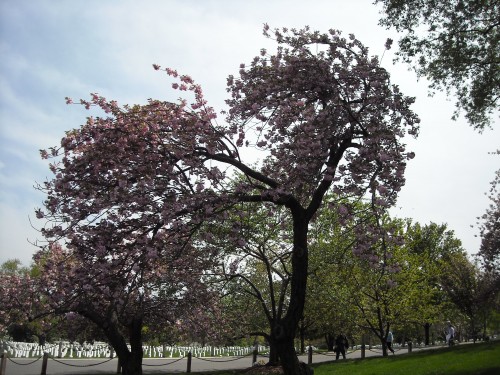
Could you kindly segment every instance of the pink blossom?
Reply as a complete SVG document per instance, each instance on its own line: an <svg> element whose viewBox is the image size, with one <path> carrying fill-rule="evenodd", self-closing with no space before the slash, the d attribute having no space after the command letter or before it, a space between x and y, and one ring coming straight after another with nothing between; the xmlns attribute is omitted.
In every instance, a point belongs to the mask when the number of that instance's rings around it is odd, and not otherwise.
<svg viewBox="0 0 500 375"><path fill-rule="evenodd" d="M387 187L383 185L379 185L377 188L378 192L383 195L387 193L388 191Z"/></svg>
<svg viewBox="0 0 500 375"><path fill-rule="evenodd" d="M349 210L348 209L344 204L341 204L338 206L338 210L339 214L344 215L348 214Z"/></svg>

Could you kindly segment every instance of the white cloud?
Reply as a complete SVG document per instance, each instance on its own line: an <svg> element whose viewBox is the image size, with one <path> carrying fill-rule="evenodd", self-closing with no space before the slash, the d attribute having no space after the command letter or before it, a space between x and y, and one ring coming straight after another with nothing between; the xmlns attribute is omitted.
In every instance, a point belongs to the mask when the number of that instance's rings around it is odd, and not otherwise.
<svg viewBox="0 0 500 375"><path fill-rule="evenodd" d="M32 228L29 219L34 217L33 210L26 207L19 207L15 208L8 204L0 201L0 264L7 260L17 258L25 265L30 265L32 256L37 249L32 243L41 238L37 231Z"/></svg>

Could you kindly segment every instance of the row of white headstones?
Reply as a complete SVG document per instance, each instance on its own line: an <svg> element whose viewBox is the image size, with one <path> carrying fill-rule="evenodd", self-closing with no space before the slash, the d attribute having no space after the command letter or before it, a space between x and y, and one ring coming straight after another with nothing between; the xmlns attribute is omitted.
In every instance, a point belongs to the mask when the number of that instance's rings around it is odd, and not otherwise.
<svg viewBox="0 0 500 375"><path fill-rule="evenodd" d="M116 357L111 347L105 343L82 344L76 343L62 342L51 344L46 344L42 346L36 343L29 343L8 341L0 343L3 352L8 353L9 357L22 358L30 358L42 356L46 353L53 357L64 358L107 358ZM193 357L211 357L234 356L245 356L251 354L255 348L254 346L248 347L235 346L221 347L206 346L202 347L198 346L171 346L167 345L157 346L143 345L143 351L145 358L171 358L186 357L190 351ZM265 353L269 351L268 347L259 345L258 348L259 353Z"/></svg>

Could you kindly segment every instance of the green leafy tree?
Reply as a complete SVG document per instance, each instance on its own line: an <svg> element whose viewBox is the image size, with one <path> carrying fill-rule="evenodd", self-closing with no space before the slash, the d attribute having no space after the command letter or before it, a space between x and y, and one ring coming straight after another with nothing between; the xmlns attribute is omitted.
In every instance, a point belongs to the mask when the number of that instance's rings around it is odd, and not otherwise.
<svg viewBox="0 0 500 375"><path fill-rule="evenodd" d="M226 260L220 272L224 285L220 293L224 296L224 305L227 309L225 315L230 327L232 327L234 337L252 336L263 336L270 345L269 364L279 364L277 345L271 333L276 329L276 322L281 319L287 308L290 300L291 262L292 247L290 243L291 231L287 224L288 214L286 210L269 204L259 207L247 204L239 204L239 208L234 215L229 215L215 225L207 225L204 238L206 242L223 253ZM237 233L241 237L236 243L226 241L233 236Z"/></svg>
<svg viewBox="0 0 500 375"><path fill-rule="evenodd" d="M315 324L323 330L330 348L333 344L332 340L339 333L351 335L367 330L375 334L383 345L390 327L410 319L409 315L419 304L415 295L420 291L413 288L420 276L415 266L417 262L405 253L406 249L402 247L402 239L404 232L404 221L390 220L387 215L381 215L369 203L349 202L343 199L336 209L322 215L315 221L311 229L311 234L315 240L311 249L312 259L308 302L306 312L316 318ZM362 237L361 233L365 233L366 237L363 243L358 243L358 238ZM355 214L346 220L345 210Z"/></svg>
<svg viewBox="0 0 500 375"><path fill-rule="evenodd" d="M330 210L323 211L314 221L311 226L310 233L311 240L310 251L309 279L304 317L312 337L324 337L328 350L333 351L335 343L335 338L340 332L352 338L357 329L357 310L350 300L351 290L350 286L351 280L348 272L353 266L354 257L352 251L355 241L355 235L353 231L353 224L356 217L359 225L363 220L358 220L363 214L363 205L354 203L349 205L350 209L358 213L348 219L339 212L340 207L347 207L345 198L330 206Z"/></svg>
<svg viewBox="0 0 500 375"><path fill-rule="evenodd" d="M422 265L422 255L411 251L405 243L407 222L394 219L385 216L377 218L379 238L370 245L377 251L369 256L360 256L353 258L352 268L348 270L351 283L350 290L350 300L358 310L360 317L358 324L362 328L374 334L382 344L383 356L387 355L386 339L389 331L395 328L401 329L400 336L408 337L415 333L407 328L416 322L422 321L423 311L426 311L433 302L434 288L427 276L427 270ZM356 246L353 253L357 252Z"/></svg>
<svg viewBox="0 0 500 375"><path fill-rule="evenodd" d="M498 297L498 289L494 277L491 277L491 273L484 272L475 264L470 261L465 252L450 255L444 258L442 263L443 271L440 279L442 287L448 298L467 319L469 334L475 342L478 335L481 331L485 331L488 319L492 314L492 309Z"/></svg>
<svg viewBox="0 0 500 375"><path fill-rule="evenodd" d="M312 337L323 336L329 352L334 349L335 338L340 332L350 337L357 331L356 321L357 311L354 305L349 302L350 290L349 284L351 279L341 270L347 267L353 255L347 253L345 257L341 252L332 256L330 247L326 245L311 247L311 271L309 278L306 307L304 314L304 319ZM347 248L346 253L351 251Z"/></svg>
<svg viewBox="0 0 500 375"><path fill-rule="evenodd" d="M22 266L22 264L20 260L16 258L17 259L11 259L6 261L0 265L0 274L5 275L17 275L29 273L29 268Z"/></svg>
<svg viewBox="0 0 500 375"><path fill-rule="evenodd" d="M374 0L383 5L384 18L380 21L382 25L395 28L399 32L405 33L399 41L398 57L403 61L412 65L418 76L428 78L431 82L431 90L444 89L448 94L453 90L457 98L456 109L453 118L456 119L460 111L464 109L467 120L474 128L481 130L491 125L493 115L498 111L498 103L500 91L500 50L499 46L500 36L500 1L496 0Z"/></svg>
<svg viewBox="0 0 500 375"><path fill-rule="evenodd" d="M408 250L418 258L418 267L423 271L421 275L429 287L425 289L425 293L421 293L419 297L419 303L417 307L418 314L415 314L415 323L424 327L425 333L424 341L426 345L430 345L430 331L433 324L439 324L448 319L443 313L448 309L445 308L446 300L440 284L440 279L443 273L442 262L443 258L463 251L460 240L455 237L454 232L448 229L446 224L440 224L432 223L424 225L408 221L406 233L406 246Z"/></svg>
<svg viewBox="0 0 500 375"><path fill-rule="evenodd" d="M266 338L269 332L269 326L260 301L248 292L249 285L242 279L238 280L234 279L225 285L221 294L221 301L223 307L224 323L228 332L227 339L227 343L249 338L254 336L256 341L260 337ZM264 275L263 271L256 261L252 266L248 265L248 272L254 272L254 282L259 284L255 279Z"/></svg>

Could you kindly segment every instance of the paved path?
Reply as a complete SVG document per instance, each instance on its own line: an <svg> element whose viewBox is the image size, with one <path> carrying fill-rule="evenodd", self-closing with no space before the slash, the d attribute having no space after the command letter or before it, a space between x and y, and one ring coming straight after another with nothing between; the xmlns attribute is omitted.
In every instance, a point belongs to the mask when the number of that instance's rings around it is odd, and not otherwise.
<svg viewBox="0 0 500 375"><path fill-rule="evenodd" d="M115 374L117 370L117 359L108 360L102 359L60 359L62 360L49 359L47 367L47 375L75 375L108 374ZM252 366L252 355L244 357L192 358L191 371L195 372L219 370L227 370L244 369ZM187 368L187 358L178 360L172 359L144 359L143 364L143 370L144 374L160 374L182 372L186 372ZM41 375L42 360L14 358L6 361L6 371L5 375ZM335 360L335 353L320 354L315 352L312 359L313 363L327 362ZM366 350L365 357L382 356L381 350ZM361 358L361 350L347 353L347 359L357 358ZM408 353L408 348L396 349L396 355ZM307 363L308 359L307 355L300 355L300 360ZM258 357L258 360L265 360L265 357ZM415 351L423 349L412 349Z"/></svg>

